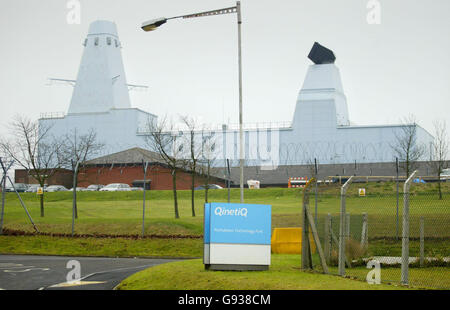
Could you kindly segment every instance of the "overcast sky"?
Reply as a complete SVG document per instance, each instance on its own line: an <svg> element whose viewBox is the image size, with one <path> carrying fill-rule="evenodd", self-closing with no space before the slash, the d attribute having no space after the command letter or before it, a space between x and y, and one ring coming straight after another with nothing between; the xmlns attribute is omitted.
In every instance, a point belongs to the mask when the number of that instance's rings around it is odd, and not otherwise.
<svg viewBox="0 0 450 310"><path fill-rule="evenodd" d="M336 64L340 69L351 121L360 125L398 123L401 117L414 114L425 129L433 133L432 121L443 118L450 127L450 0L381 0L381 25L370 25L367 21L367 0L242 0L244 122L292 121L297 96L311 61L306 57L315 41L333 50L337 58ZM159 115L191 115L200 117L206 122L219 124L223 122L238 123L237 28L235 14L184 20L170 21L154 32L146 33L139 28L143 21L163 16L167 17L236 5L234 0L81 0L81 24L67 24L67 0L0 0L0 124L0 132L5 133L5 126L17 112L37 120L42 112L68 111L73 87L60 85L46 86L48 77L76 79L83 49L82 44L92 21L104 19L116 22L123 48L122 52L128 83L149 85L148 92L135 92L131 94L132 106Z"/></svg>

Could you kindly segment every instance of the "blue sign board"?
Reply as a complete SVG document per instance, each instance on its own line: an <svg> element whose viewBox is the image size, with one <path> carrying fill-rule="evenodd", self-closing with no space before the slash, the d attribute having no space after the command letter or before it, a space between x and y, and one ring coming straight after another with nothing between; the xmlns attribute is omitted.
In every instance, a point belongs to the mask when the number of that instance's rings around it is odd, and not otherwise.
<svg viewBox="0 0 450 310"><path fill-rule="evenodd" d="M205 205L205 210L204 243L249 244L270 245L271 239L271 205L261 205L230 203L210 203Z"/></svg>

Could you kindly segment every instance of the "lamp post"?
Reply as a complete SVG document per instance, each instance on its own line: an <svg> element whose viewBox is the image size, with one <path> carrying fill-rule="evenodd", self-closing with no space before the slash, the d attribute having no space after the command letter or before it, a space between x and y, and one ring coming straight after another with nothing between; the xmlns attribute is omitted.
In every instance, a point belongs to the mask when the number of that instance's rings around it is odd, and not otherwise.
<svg viewBox="0 0 450 310"><path fill-rule="evenodd" d="M242 21L240 1L236 1L236 6L232 7L184 15L167 18L157 18L143 23L141 27L144 31L152 31L164 24L169 20L176 19L183 19L219 15L237 13L238 33L238 55L239 77L239 128L240 150L240 157L239 161L240 165L240 202L243 203L244 199L244 145L243 141L244 137L243 130L243 119L242 96L242 59L241 48L242 50L241 41L241 27Z"/></svg>

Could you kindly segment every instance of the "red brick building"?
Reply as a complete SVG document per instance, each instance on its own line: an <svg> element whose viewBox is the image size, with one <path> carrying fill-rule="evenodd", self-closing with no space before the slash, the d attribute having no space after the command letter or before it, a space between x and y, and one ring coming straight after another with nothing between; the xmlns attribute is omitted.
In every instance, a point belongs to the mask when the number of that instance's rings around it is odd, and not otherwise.
<svg viewBox="0 0 450 310"><path fill-rule="evenodd" d="M97 158L86 162L80 169L78 177L78 187L86 187L92 184L99 184L106 185L112 183L124 183L134 187L142 187L144 178L143 161L148 163L147 175L146 176L147 189L156 190L172 190L172 178L171 171L166 164L162 161L157 153L152 152L139 148L133 148L124 151ZM61 169L47 181L48 185L62 185L69 189L73 187L73 174L71 170ZM178 169L177 174L177 189L182 190L186 190L191 188L191 172L184 169ZM26 170L20 169L15 171L15 177L16 183L35 184L37 183L33 177L29 176ZM211 175L209 183L219 185L225 187L227 182L224 179ZM201 175L197 174L194 186L205 185L205 177Z"/></svg>
<svg viewBox="0 0 450 310"><path fill-rule="evenodd" d="M72 187L73 181L73 172L70 170L63 169L59 169L56 173L47 180L47 185L62 185L69 189ZM28 171L24 169L15 169L15 183L34 184L38 184L37 180L33 176L29 175Z"/></svg>
<svg viewBox="0 0 450 310"><path fill-rule="evenodd" d="M146 181L151 190L167 190L172 189L172 178L171 171L168 167L160 158L158 154L141 148L133 148L124 151L94 159L86 162L80 171L78 179L78 186L85 187L91 184L101 184L106 185L112 183L125 183L131 186L142 186L144 177L143 162L148 161L148 167ZM177 172L177 189L184 190L191 188L191 172L180 168ZM225 187L225 180L216 176L211 176L209 183L216 184ZM205 182L204 176L196 175L196 186L204 184Z"/></svg>

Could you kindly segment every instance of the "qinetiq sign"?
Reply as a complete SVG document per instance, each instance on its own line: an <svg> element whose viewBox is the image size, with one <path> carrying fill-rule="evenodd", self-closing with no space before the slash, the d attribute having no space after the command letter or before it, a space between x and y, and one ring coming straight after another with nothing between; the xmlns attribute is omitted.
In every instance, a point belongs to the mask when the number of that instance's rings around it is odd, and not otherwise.
<svg viewBox="0 0 450 310"><path fill-rule="evenodd" d="M206 269L221 270L267 270L270 264L271 244L271 205L265 205L244 204L224 203L206 203L204 210L204 263Z"/></svg>

